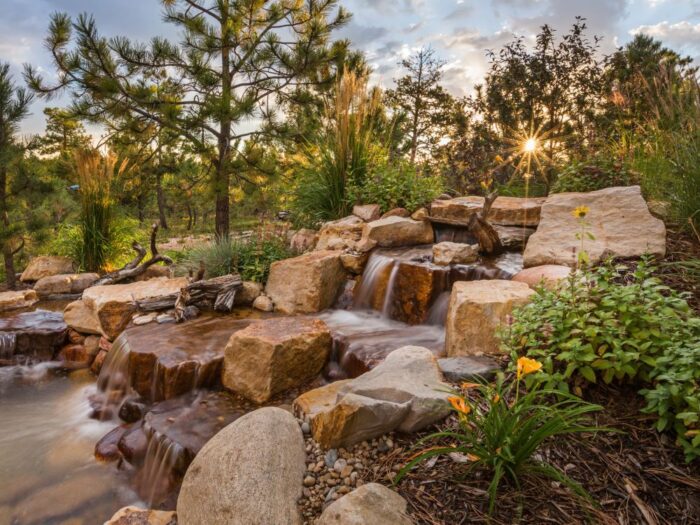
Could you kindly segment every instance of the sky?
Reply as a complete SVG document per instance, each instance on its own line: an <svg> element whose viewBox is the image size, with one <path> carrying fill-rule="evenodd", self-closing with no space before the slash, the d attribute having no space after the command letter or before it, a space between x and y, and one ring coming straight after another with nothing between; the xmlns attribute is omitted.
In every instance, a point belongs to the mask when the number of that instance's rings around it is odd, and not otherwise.
<svg viewBox="0 0 700 525"><path fill-rule="evenodd" d="M518 35L531 41L541 24L548 24L560 33L566 32L577 16L586 17L590 35L602 36L601 51L607 53L626 43L637 33L642 32L658 38L671 48L700 60L700 0L339 0L353 14L352 21L337 33L338 38L349 38L355 47L364 50L374 70L372 81L386 87L391 87L393 78L398 77L399 61L422 47L430 46L445 63L443 85L455 95L467 95L481 82L488 67L487 51L498 49ZM40 69L48 80L54 76L49 55L43 44L51 12L60 11L75 16L85 11L94 14L99 32L105 36L123 35L138 40L147 40L156 35L177 39L177 30L162 21L160 0L0 0L0 62L9 62L17 84L22 84L22 64L29 63ZM21 132L26 135L44 132L43 100L32 105L32 114L22 123ZM53 106L66 104L66 97L48 103Z"/></svg>

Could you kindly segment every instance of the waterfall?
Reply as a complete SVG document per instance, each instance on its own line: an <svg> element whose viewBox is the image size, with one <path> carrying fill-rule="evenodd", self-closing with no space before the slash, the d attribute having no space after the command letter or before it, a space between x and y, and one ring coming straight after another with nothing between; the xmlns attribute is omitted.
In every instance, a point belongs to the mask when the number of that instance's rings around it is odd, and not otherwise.
<svg viewBox="0 0 700 525"><path fill-rule="evenodd" d="M91 397L91 402L94 412L94 417L100 420L107 420L113 418L117 414L122 403L130 389L129 378L129 358L130 350L125 331L116 338L106 357L97 380L98 393Z"/></svg>
<svg viewBox="0 0 700 525"><path fill-rule="evenodd" d="M394 288L396 280L400 266L397 262L394 262L388 281L386 289L384 293L384 299L382 307L382 315L387 318L391 318L392 308L392 302L394 294Z"/></svg>
<svg viewBox="0 0 700 525"><path fill-rule="evenodd" d="M140 496L146 499L149 507L153 507L157 505L160 499L170 491L174 472L177 461L181 453L181 446L167 438L156 433L152 433L149 437L147 449L144 460L144 464L139 474L138 489Z"/></svg>
<svg viewBox="0 0 700 525"><path fill-rule="evenodd" d="M355 294L353 309L373 309L374 301L377 288L381 283L382 276L387 272L394 269L396 262L393 258L376 252L372 253L361 278L360 285Z"/></svg>
<svg viewBox="0 0 700 525"><path fill-rule="evenodd" d="M0 332L0 360L11 360L14 356L16 345L16 334L13 332Z"/></svg>
<svg viewBox="0 0 700 525"><path fill-rule="evenodd" d="M450 296L451 295L449 291L445 291L439 295L430 308L426 324L437 326L445 326L449 304Z"/></svg>

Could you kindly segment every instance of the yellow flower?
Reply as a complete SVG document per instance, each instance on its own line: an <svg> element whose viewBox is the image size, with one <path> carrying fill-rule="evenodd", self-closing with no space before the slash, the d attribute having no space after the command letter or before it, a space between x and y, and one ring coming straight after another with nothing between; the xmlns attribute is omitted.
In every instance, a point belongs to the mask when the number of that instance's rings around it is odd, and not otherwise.
<svg viewBox="0 0 700 525"><path fill-rule="evenodd" d="M584 205L582 205L577 207L572 211L572 215L576 218L578 219L582 219L586 217L586 215L590 212L590 208Z"/></svg>
<svg viewBox="0 0 700 525"><path fill-rule="evenodd" d="M469 414L471 412L471 408L466 402L463 398L456 396L452 396L448 398L448 400L454 409L459 412L465 415Z"/></svg>
<svg viewBox="0 0 700 525"><path fill-rule="evenodd" d="M493 398L493 402L494 404L499 402L500 400L500 396L499 394L495 394Z"/></svg>
<svg viewBox="0 0 700 525"><path fill-rule="evenodd" d="M518 379L524 376L538 371L542 368L542 364L535 360L525 357L520 357L517 362L517 377Z"/></svg>

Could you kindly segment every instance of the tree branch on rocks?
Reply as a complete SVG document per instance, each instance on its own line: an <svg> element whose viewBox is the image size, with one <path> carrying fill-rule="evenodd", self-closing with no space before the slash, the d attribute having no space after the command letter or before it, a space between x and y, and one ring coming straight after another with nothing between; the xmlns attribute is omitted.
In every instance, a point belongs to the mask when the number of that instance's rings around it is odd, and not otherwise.
<svg viewBox="0 0 700 525"><path fill-rule="evenodd" d="M93 284L92 286L116 284L136 277L144 273L151 266L157 263L163 262L167 265L172 265L173 261L168 256L158 253L156 242L156 237L158 229L158 224L153 224L151 233L150 242L151 258L142 263L147 254L146 249L141 246L138 242L134 241L132 247L137 253L135 258L120 269L105 275Z"/></svg>
<svg viewBox="0 0 700 525"><path fill-rule="evenodd" d="M499 195L495 191L486 196L484 204L480 212L471 215L467 227L471 233L477 240L483 253L491 255L498 255L504 250L498 234L494 227L488 222L487 218L494 202Z"/></svg>

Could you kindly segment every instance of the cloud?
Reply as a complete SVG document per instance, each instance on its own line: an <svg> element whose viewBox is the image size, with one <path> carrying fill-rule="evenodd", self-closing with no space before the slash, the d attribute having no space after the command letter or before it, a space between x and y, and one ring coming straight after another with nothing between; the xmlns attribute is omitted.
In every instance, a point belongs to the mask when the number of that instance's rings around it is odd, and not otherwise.
<svg viewBox="0 0 700 525"><path fill-rule="evenodd" d="M700 23L694 24L686 20L681 22L673 23L665 21L652 25L642 25L628 31L630 35L635 35L640 33L652 36L669 44L681 47L700 47Z"/></svg>

